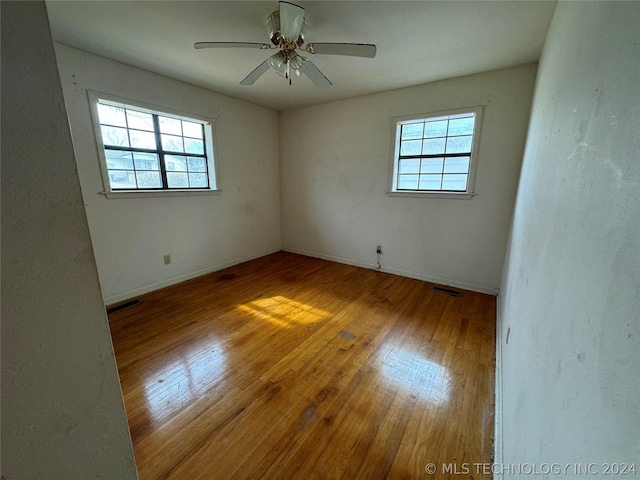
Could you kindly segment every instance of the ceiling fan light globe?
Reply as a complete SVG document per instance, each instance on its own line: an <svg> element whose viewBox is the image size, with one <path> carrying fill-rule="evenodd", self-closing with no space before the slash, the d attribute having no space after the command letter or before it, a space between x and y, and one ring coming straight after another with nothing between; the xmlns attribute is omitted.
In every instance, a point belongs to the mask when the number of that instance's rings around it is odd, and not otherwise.
<svg viewBox="0 0 640 480"><path fill-rule="evenodd" d="M302 73L306 67L305 58L294 52L293 53L289 58L290 68L292 69L297 72L298 72Z"/></svg>
<svg viewBox="0 0 640 480"><path fill-rule="evenodd" d="M286 78L287 74L287 62L285 56L281 50L270 57L267 62L270 68L271 68L279 75Z"/></svg>

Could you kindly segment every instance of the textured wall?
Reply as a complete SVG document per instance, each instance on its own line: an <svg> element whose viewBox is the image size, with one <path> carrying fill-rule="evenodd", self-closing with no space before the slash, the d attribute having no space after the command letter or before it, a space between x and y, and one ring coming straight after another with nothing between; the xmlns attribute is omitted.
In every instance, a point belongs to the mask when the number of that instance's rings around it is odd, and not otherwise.
<svg viewBox="0 0 640 480"><path fill-rule="evenodd" d="M502 392L502 445L504 462L594 462L602 475L604 462L640 462L640 453L640 108L640 2L559 2L540 64L527 144L513 223L511 244L507 258L501 298Z"/></svg>
<svg viewBox="0 0 640 480"><path fill-rule="evenodd" d="M280 117L282 234L284 249L370 267L376 264L376 245L383 245L382 267L385 271L490 293L498 291L527 128L536 69L535 63L521 66L283 112ZM392 146L392 117L464 108L484 104L475 186L476 196L469 200L453 199L391 197L387 195Z"/></svg>
<svg viewBox="0 0 640 480"><path fill-rule="evenodd" d="M44 2L2 2L2 445L2 476L7 479L133 479L137 477L106 316L102 301L98 279L47 18Z"/></svg>

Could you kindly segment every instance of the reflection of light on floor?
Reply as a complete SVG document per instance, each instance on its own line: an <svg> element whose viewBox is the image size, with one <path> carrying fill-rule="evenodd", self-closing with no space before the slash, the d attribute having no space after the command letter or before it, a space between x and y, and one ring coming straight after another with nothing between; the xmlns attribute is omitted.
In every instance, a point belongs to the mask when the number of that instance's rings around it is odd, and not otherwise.
<svg viewBox="0 0 640 480"><path fill-rule="evenodd" d="M174 358L169 358L167 364L148 377L144 386L149 413L154 420L158 421L175 410L183 408L196 399L202 396L219 377L225 372L225 357L222 349L217 343L201 343L192 347L187 353L178 353Z"/></svg>
<svg viewBox="0 0 640 480"><path fill-rule="evenodd" d="M415 353L409 352L399 347L388 346L382 353L381 371L390 383L398 383L402 387L418 393L421 399L431 403L440 404L447 402L449 398L450 377L446 368Z"/></svg>
<svg viewBox="0 0 640 480"><path fill-rule="evenodd" d="M325 311L309 305L281 296L260 299L238 306L239 309L260 319L265 320L282 327L289 328L296 325L308 324L316 322L327 318L329 314Z"/></svg>

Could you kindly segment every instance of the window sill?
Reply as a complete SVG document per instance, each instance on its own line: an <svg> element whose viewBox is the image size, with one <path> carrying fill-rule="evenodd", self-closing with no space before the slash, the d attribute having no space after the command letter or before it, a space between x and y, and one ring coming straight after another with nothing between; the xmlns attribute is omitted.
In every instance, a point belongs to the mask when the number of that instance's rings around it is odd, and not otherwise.
<svg viewBox="0 0 640 480"><path fill-rule="evenodd" d="M205 189L201 190L152 190L142 191L136 190L126 191L128 190L105 192L98 192L102 195L109 199L119 199L142 198L176 197L191 196L217 195L221 194L222 190L216 190Z"/></svg>
<svg viewBox="0 0 640 480"><path fill-rule="evenodd" d="M391 197L423 198L453 199L464 200L468 200L472 198L478 194L463 192L465 193L442 192L443 193L434 192L406 191L387 191L387 195Z"/></svg>

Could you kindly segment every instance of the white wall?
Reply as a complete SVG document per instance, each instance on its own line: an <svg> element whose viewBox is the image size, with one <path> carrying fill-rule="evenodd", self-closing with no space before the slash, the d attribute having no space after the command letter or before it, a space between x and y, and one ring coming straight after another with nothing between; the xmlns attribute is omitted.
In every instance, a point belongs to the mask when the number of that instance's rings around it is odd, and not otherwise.
<svg viewBox="0 0 640 480"><path fill-rule="evenodd" d="M72 145L44 2L2 2L2 430L1 475L3 479L83 479L96 478L120 480L137 478L129 432L81 194Z"/></svg>
<svg viewBox="0 0 640 480"><path fill-rule="evenodd" d="M502 391L497 391L502 408L502 461L506 463L531 462L595 462L600 475L603 471L602 462L640 462L640 447L640 47L640 2L559 2L540 63L532 115L512 229L512 238L503 280L499 334L502 351Z"/></svg>
<svg viewBox="0 0 640 480"><path fill-rule="evenodd" d="M377 244L383 245L382 270L493 294L498 290L527 127L536 69L534 64L522 66L463 77L326 104L282 112L280 116L282 241L284 249L362 266L375 266ZM393 117L485 105L475 186L476 196L471 200L393 197L387 196Z"/></svg>
<svg viewBox="0 0 640 480"><path fill-rule="evenodd" d="M84 199L104 297L107 304L130 297L278 250L281 244L280 231L278 152L278 114L273 111L120 63L61 45L55 46L71 127ZM87 96L87 89L111 94L163 107L213 118L217 141L216 151L219 168L219 186L223 191L220 195L124 199L108 199L97 193L103 190L96 144ZM171 254L172 263L165 266L163 260L165 254Z"/></svg>

